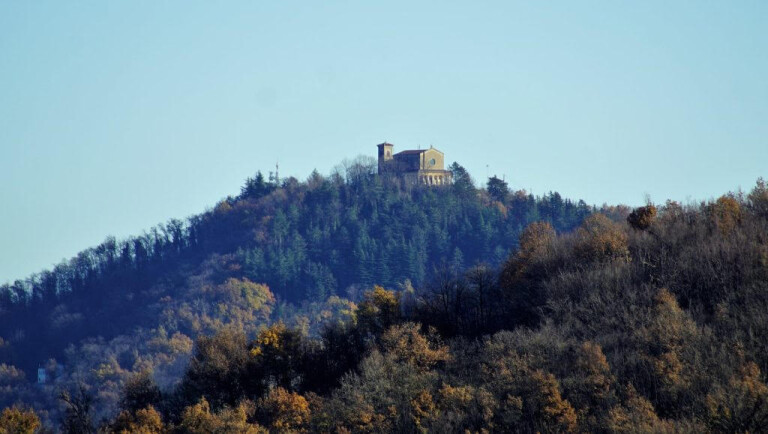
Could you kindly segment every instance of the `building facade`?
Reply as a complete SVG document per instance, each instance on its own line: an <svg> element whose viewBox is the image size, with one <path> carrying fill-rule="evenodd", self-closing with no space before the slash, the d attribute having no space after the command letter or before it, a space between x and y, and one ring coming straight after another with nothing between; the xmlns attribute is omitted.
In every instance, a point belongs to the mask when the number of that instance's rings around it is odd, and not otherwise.
<svg viewBox="0 0 768 434"><path fill-rule="evenodd" d="M413 184L432 186L447 185L451 183L452 173L444 168L444 154L433 147L422 150L407 150L394 154L394 145L386 142L378 145L378 174L383 175L395 175L403 179L408 183Z"/></svg>

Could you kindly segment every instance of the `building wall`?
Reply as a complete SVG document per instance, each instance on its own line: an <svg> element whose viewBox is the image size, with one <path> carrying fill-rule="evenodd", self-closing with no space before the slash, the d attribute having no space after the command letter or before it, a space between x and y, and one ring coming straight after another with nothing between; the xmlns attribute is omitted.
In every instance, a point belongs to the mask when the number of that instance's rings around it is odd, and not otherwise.
<svg viewBox="0 0 768 434"><path fill-rule="evenodd" d="M395 170L399 172L408 171L416 171L420 170L421 166L421 154L412 153L414 154L405 154L395 155L396 166Z"/></svg>
<svg viewBox="0 0 768 434"><path fill-rule="evenodd" d="M448 185L452 183L452 172L436 170L438 171L428 171L408 172L400 174L400 176L407 184L414 185L424 185L431 186Z"/></svg>
<svg viewBox="0 0 768 434"><path fill-rule="evenodd" d="M422 158L421 170L444 170L444 155L440 152L435 149L431 148L421 154ZM432 164L432 160L434 160L434 164Z"/></svg>
<svg viewBox="0 0 768 434"><path fill-rule="evenodd" d="M392 145L388 144L383 144L379 146L379 174L389 173L396 174L408 184L413 185L425 185L429 186L446 185L452 183L452 176L451 172L445 170L444 155L439 151L433 148L427 149L420 152L409 152L392 154L387 155L387 151L392 151ZM386 158L390 155L392 159Z"/></svg>

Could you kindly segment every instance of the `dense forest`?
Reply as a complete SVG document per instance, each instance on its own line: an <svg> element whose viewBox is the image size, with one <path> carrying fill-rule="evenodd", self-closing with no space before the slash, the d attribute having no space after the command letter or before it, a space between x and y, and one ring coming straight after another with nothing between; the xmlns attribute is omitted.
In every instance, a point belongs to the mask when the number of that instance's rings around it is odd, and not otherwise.
<svg viewBox="0 0 768 434"><path fill-rule="evenodd" d="M593 208L551 194L536 198L493 177L479 190L458 163L452 166L455 182L444 188L414 188L377 176L370 161L357 160L327 178L314 173L303 183L290 178L277 185L258 175L246 182L239 196L221 201L214 209L183 222L172 221L143 236L120 242L111 239L51 271L2 287L2 343L0 431L188 433L233 432L768 432L768 222L768 189L761 179L748 194L733 193L702 203ZM47 377L43 384L33 383L38 367Z"/></svg>
<svg viewBox="0 0 768 434"><path fill-rule="evenodd" d="M0 287L0 405L9 412L32 407L44 426L64 430L71 410L87 401L89 424L94 427L114 418L123 400L124 389L137 375L147 377L165 394L181 387L200 340L227 331L240 333L246 341L254 340L269 327L280 325L315 346L330 327L358 323L359 307L375 285L398 290L415 307L422 291L449 275L480 267L490 272L502 265L517 248L520 235L531 222L546 221L558 232L570 232L597 209L552 193L539 197L510 189L502 179L490 178L485 189L478 189L468 173L455 162L451 167L456 182L444 188L424 188L404 185L397 179L377 176L375 160L360 158L342 163L329 177L314 172L302 183L292 177L278 182L265 180L261 173L247 180L238 195L221 201L212 209L184 220L171 220L138 237L122 240L111 238L52 269ZM617 218L626 213L626 209L604 207L598 210ZM342 364L345 373L355 368L359 355Z"/></svg>

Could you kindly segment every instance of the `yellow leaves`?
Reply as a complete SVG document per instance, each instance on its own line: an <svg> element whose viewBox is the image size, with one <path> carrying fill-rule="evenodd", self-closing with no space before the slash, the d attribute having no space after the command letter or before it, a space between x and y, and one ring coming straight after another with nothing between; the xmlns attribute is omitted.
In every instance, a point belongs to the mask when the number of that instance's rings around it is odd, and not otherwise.
<svg viewBox="0 0 768 434"><path fill-rule="evenodd" d="M165 355L169 355L190 354L194 346L194 343L192 339L180 332L176 332L168 338L166 330L161 327L155 332L155 336L149 341L148 346L151 351Z"/></svg>
<svg viewBox="0 0 768 434"><path fill-rule="evenodd" d="M493 429L493 420L500 405L493 395L482 387L464 386L452 386L445 383L437 392L437 407L439 411L436 417L445 421L452 420L456 423L462 420L474 420L486 429ZM521 413L522 400L509 397L513 408L507 408L506 404L502 405L501 411L498 417L501 421L503 426L511 426L518 420Z"/></svg>
<svg viewBox="0 0 768 434"><path fill-rule="evenodd" d="M293 392L289 392L282 388L278 387L270 391L269 394L258 402L259 411L264 413L265 418L271 421L269 427L278 432L306 432L308 424L310 420L310 410L308 401L302 396Z"/></svg>
<svg viewBox="0 0 768 434"><path fill-rule="evenodd" d="M185 409L182 415L182 419L178 427L181 432L196 434L220 433L249 434L265 434L269 431L256 424L247 423L248 416L253 412L252 403L245 401L235 408L225 407L215 414L211 410L210 405L204 397L198 403Z"/></svg>
<svg viewBox="0 0 768 434"><path fill-rule="evenodd" d="M364 301L359 304L357 312L358 321L361 326L366 327L372 331L376 331L385 329L396 322L400 315L400 301L398 295L393 291L387 290L380 286L376 285L373 290L364 292Z"/></svg>
<svg viewBox="0 0 768 434"><path fill-rule="evenodd" d="M626 433L649 432L672 432L673 428L671 424L660 419L657 415L651 403L643 397L637 394L634 388L630 384L627 388L626 394L627 396L623 406L616 406L609 411L606 422L606 428L609 432Z"/></svg>
<svg viewBox="0 0 768 434"><path fill-rule="evenodd" d="M0 415L0 434L34 434L41 425L40 419L33 409L25 409L15 406L4 409Z"/></svg>
<svg viewBox="0 0 768 434"><path fill-rule="evenodd" d="M595 343L587 341L582 344L577 354L576 367L577 371L582 374L583 381L582 385L586 390L581 391L591 399L590 404L594 405L596 401L604 400L608 397L611 385L614 380L607 359L599 345Z"/></svg>
<svg viewBox="0 0 768 434"><path fill-rule="evenodd" d="M768 386L761 380L759 367L754 363L750 362L742 366L740 374L731 378L726 387L718 386L706 398L707 411L710 425L714 430L726 432L764 432L768 426Z"/></svg>
<svg viewBox="0 0 768 434"><path fill-rule="evenodd" d="M462 386L454 387L448 384L444 384L442 388L439 391L439 395L442 402L444 402L447 407L463 407L468 405L473 398L473 388L468 386Z"/></svg>
<svg viewBox="0 0 768 434"><path fill-rule="evenodd" d="M180 427L190 433L205 432L206 429L212 429L213 427L212 417L210 405L204 397L196 404L185 408L183 412Z"/></svg>
<svg viewBox="0 0 768 434"><path fill-rule="evenodd" d="M684 340L694 337L698 332L695 322L680 308L674 295L667 288L661 288L654 298L654 307L653 309L654 317L649 330L651 334L649 338L651 342L656 344L667 350L676 350L681 348Z"/></svg>
<svg viewBox="0 0 768 434"><path fill-rule="evenodd" d="M620 260L628 260L629 256L627 235L620 226L609 219L605 215L597 213L587 217L577 231L576 238L575 251L580 258L587 261Z"/></svg>
<svg viewBox="0 0 768 434"><path fill-rule="evenodd" d="M536 369L533 373L531 378L534 388L531 398L538 414L541 427L546 431L575 432L577 424L577 417L575 411L568 401L562 398L559 388L559 384L556 378L551 374Z"/></svg>
<svg viewBox="0 0 768 434"><path fill-rule="evenodd" d="M610 373L610 367L600 345L590 341L586 341L581 345L577 361L577 367L592 376L598 375L602 376Z"/></svg>
<svg viewBox="0 0 768 434"><path fill-rule="evenodd" d="M152 407L150 407L136 411L136 421L139 429L132 432L136 433L141 432L151 433L162 432L163 426L160 414Z"/></svg>
<svg viewBox="0 0 768 434"><path fill-rule="evenodd" d="M374 313L380 313L386 315L396 314L399 310L399 300L395 292L387 290L378 285L375 285L373 290L365 292L364 297L365 301L361 303L360 308L361 311L370 311Z"/></svg>
<svg viewBox="0 0 768 434"><path fill-rule="evenodd" d="M121 434L158 434L164 432L165 428L160 414L151 405L146 408L141 409L132 414L127 411L121 412L117 417L110 431Z"/></svg>
<svg viewBox="0 0 768 434"><path fill-rule="evenodd" d="M430 369L438 363L446 361L450 358L448 347L435 343L430 342L419 330L420 326L415 323L409 322L401 325L393 326L384 333L381 338L381 345L387 355L394 358L397 362L406 363L420 370L425 371Z"/></svg>
<svg viewBox="0 0 768 434"><path fill-rule="evenodd" d="M516 254L510 257L503 267L500 278L501 284L505 287L509 288L530 269L533 264L544 262L553 252L557 236L553 227L548 222L535 222L530 224L524 229L519 238L519 248Z"/></svg>
<svg viewBox="0 0 768 434"><path fill-rule="evenodd" d="M674 399L674 394L682 388L687 387L690 383L690 374L686 372L684 354L685 347L693 344L699 333L696 323L680 308L674 295L665 288L661 288L654 297L653 316L651 321L647 328L638 332L650 350L648 361L654 375L660 382L664 391L672 394L670 399Z"/></svg>
<svg viewBox="0 0 768 434"><path fill-rule="evenodd" d="M737 200L731 196L722 196L711 206L711 210L715 225L720 232L724 235L730 234L741 222L743 215L741 206Z"/></svg>
<svg viewBox="0 0 768 434"><path fill-rule="evenodd" d="M437 416L437 408L432 398L432 396L428 391L423 390L413 399L411 400L412 414L413 422L417 429L424 429L422 421L430 420Z"/></svg>
<svg viewBox="0 0 768 434"><path fill-rule="evenodd" d="M551 251L556 238L556 232L549 222L534 222L527 226L523 231L519 239L519 257L527 262L533 261L546 255Z"/></svg>
<svg viewBox="0 0 768 434"><path fill-rule="evenodd" d="M114 357L110 357L106 362L102 363L93 369L93 373L98 379L102 381L109 380L116 380L120 375L124 374L124 370L120 366L116 359Z"/></svg>
<svg viewBox="0 0 768 434"><path fill-rule="evenodd" d="M255 311L258 311L268 307L275 302L274 296L266 285L254 283L246 278L240 279L230 278L224 284L225 290L229 292L233 298L239 297L244 302L245 306ZM269 312L265 313L268 317Z"/></svg>
<svg viewBox="0 0 768 434"><path fill-rule="evenodd" d="M288 331L287 327L281 321L261 331L258 336L251 351L251 355L255 357L262 355L268 347L273 351L281 352L284 351L283 344L284 340L283 337Z"/></svg>
<svg viewBox="0 0 768 434"><path fill-rule="evenodd" d="M653 361L653 365L656 376L667 386L674 386L679 385L685 381L681 375L684 366L683 365L675 351L667 351Z"/></svg>
<svg viewBox="0 0 768 434"><path fill-rule="evenodd" d="M228 278L223 284L212 287L205 287L204 291L219 300L217 307L219 316L232 322L249 323L263 321L269 318L276 299L267 285L255 283L247 279Z"/></svg>
<svg viewBox="0 0 768 434"><path fill-rule="evenodd" d="M348 411L351 409L345 409L346 411L342 412L344 421L337 420L333 421L338 424L342 422L353 428L352 432L371 432L384 431L383 427L387 426L387 419L386 415L377 413L373 406L369 403L362 401L362 397L357 397L353 411ZM348 429L343 426L339 426L335 429L340 432L344 432Z"/></svg>
<svg viewBox="0 0 768 434"><path fill-rule="evenodd" d="M578 421L577 414L571 403L562 396L559 382L553 374L537 367L537 362L510 341L514 336L509 332L502 332L486 341L484 348L482 377L486 379L486 386L499 400L499 418L507 423L518 423L525 428L520 431L543 432L570 432L576 429Z"/></svg>

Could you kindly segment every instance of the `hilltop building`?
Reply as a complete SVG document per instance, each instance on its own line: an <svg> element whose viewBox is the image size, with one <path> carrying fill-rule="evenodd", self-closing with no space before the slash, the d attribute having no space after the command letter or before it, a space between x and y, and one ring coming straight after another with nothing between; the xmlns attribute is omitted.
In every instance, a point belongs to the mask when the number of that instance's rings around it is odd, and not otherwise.
<svg viewBox="0 0 768 434"><path fill-rule="evenodd" d="M438 150L432 147L422 150L405 150L395 154L394 145L386 142L378 145L378 171L379 175L390 174L403 178L407 183L431 186L446 185L451 183L452 173L444 168L444 154Z"/></svg>

